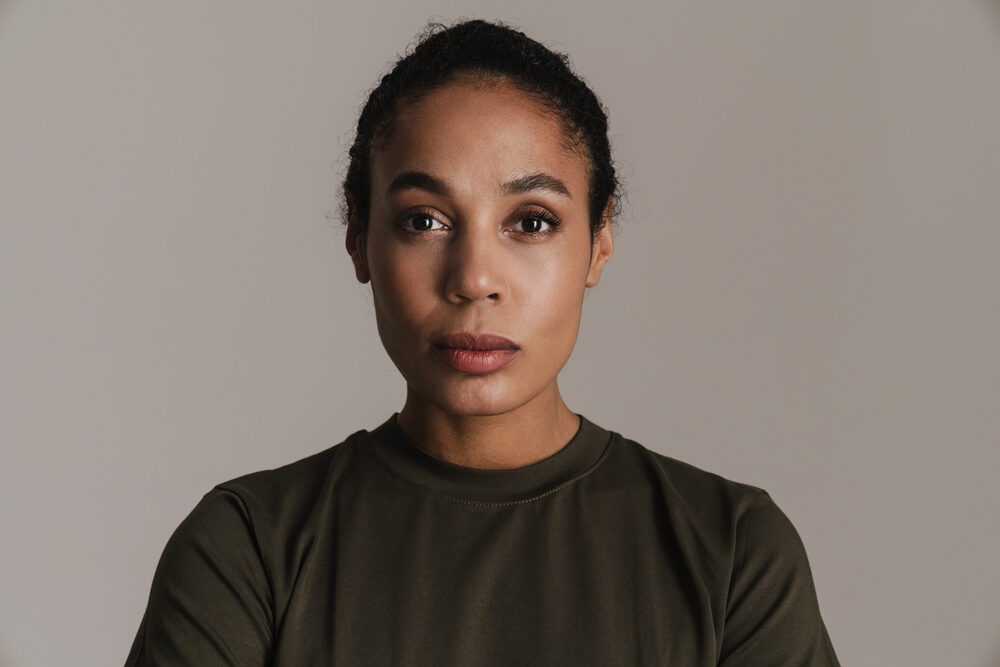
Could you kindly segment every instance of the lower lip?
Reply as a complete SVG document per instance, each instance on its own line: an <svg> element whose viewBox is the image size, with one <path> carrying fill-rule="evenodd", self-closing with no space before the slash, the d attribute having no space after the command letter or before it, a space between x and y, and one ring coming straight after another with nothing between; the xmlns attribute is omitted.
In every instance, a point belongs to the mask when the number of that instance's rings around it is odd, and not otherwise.
<svg viewBox="0 0 1000 667"><path fill-rule="evenodd" d="M442 360L457 371L469 374L484 374L494 372L509 363L517 354L519 350L513 349L474 350L455 348L434 347L435 351Z"/></svg>

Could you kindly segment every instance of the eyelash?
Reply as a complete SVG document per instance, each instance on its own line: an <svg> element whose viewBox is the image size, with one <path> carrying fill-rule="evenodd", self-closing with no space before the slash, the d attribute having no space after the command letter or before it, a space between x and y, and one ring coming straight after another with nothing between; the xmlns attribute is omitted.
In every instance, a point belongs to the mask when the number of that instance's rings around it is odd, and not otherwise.
<svg viewBox="0 0 1000 667"><path fill-rule="evenodd" d="M522 231L517 233L530 238L537 238L546 236L560 231L561 219L543 208L531 208L517 219L516 225L526 220L538 220L548 225L547 229L535 232ZM430 218L440 223L435 213L429 210L419 210L402 214L396 225L408 233L419 235L431 233L440 230L416 230L409 227L413 220L420 218Z"/></svg>
<svg viewBox="0 0 1000 667"><path fill-rule="evenodd" d="M562 222L559 218L546 210L539 208L531 209L518 219L517 224L527 220L539 220L549 225L547 230L536 232L520 232L530 237L539 237L544 236L561 231L560 226Z"/></svg>

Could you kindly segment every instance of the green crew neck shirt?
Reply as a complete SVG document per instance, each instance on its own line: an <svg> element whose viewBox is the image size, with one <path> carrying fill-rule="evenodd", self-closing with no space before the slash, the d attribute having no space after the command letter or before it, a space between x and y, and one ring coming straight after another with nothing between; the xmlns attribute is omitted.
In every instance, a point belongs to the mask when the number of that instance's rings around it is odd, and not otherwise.
<svg viewBox="0 0 1000 667"><path fill-rule="evenodd" d="M657 453L581 417L579 431L564 448L540 462L514 470L482 470L455 465L426 453L399 428L395 414L375 430L355 432L339 445L288 465L239 477L209 490L169 539L155 573L148 604L125 666L442 666L839 665L820 615L805 550L792 524L763 490L727 480Z"/></svg>

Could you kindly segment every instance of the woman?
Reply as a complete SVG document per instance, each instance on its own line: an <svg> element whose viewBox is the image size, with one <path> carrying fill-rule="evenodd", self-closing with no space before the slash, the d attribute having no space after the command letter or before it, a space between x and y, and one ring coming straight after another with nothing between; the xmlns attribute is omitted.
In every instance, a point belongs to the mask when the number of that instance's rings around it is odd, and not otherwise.
<svg viewBox="0 0 1000 667"><path fill-rule="evenodd" d="M347 245L358 280L371 283L380 339L408 385L402 410L372 431L358 431L337 446L283 467L240 477L211 489L175 532L164 551L127 665L837 665L820 615L806 557L796 531L766 493L672 460L574 414L562 400L556 379L576 340L585 289L596 285L613 250L611 227L617 182L609 150L606 113L591 90L569 70L565 58L505 26L475 21L432 30L374 89L360 117L345 185Z"/></svg>

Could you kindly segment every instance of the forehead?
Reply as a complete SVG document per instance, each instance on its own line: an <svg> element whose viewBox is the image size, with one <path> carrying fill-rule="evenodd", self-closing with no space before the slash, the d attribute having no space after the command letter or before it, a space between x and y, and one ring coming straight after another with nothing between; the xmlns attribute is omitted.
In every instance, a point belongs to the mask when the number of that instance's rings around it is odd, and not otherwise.
<svg viewBox="0 0 1000 667"><path fill-rule="evenodd" d="M372 154L372 179L373 193L387 186L395 174L406 171L430 172L467 187L480 187L487 181L507 181L513 176L531 172L551 173L566 182L574 198L584 198L587 186L589 162L566 131L562 120L536 97L505 82L477 79L467 79L454 82L401 105L390 129L376 145Z"/></svg>

